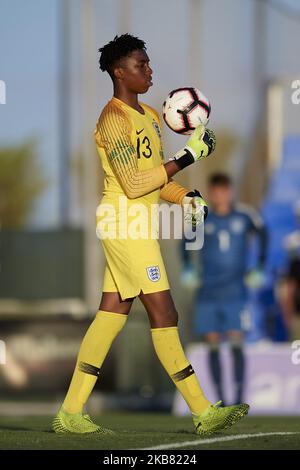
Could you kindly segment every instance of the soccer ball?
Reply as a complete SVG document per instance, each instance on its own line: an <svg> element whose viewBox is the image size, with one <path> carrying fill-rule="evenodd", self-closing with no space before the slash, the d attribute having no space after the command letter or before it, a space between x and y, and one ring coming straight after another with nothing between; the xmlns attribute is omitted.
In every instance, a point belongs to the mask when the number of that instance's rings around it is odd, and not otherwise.
<svg viewBox="0 0 300 470"><path fill-rule="evenodd" d="M181 134L191 134L198 125L202 124L206 126L209 119L211 108L209 101L198 89L191 87L183 87L171 91L163 104L163 118L168 127L175 132Z"/></svg>

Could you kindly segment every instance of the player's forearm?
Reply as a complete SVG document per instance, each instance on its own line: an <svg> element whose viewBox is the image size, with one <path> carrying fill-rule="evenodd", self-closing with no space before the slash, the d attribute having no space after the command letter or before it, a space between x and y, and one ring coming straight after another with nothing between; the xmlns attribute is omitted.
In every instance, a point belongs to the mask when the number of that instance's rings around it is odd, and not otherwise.
<svg viewBox="0 0 300 470"><path fill-rule="evenodd" d="M184 198L189 191L189 190L185 188L176 182L171 179L166 185L161 188L160 194L160 198L168 202L177 204L181 205L183 201Z"/></svg>
<svg viewBox="0 0 300 470"><path fill-rule="evenodd" d="M188 190L173 182L169 181L171 177L180 171L180 169L175 162L171 161L158 167L148 170L132 172L128 178L122 178L122 184L124 191L128 198L132 199L143 196L154 190L161 188L160 197L166 201L180 204L185 195L187 194Z"/></svg>
<svg viewBox="0 0 300 470"><path fill-rule="evenodd" d="M140 197L148 193L161 187L167 183L171 178L173 176L181 170L175 161L170 161L158 167L149 170L136 172L132 175L132 179L125 183L126 189L126 194L129 198L133 198ZM182 194L182 199L188 191L184 189L184 194ZM167 199L170 202L174 202L173 200Z"/></svg>
<svg viewBox="0 0 300 470"><path fill-rule="evenodd" d="M118 173L119 178L122 187L126 195L130 199L134 199L145 195L165 185L168 181L168 176L165 170L164 165L161 165L148 170L140 171L135 168L127 168L125 171Z"/></svg>
<svg viewBox="0 0 300 470"><path fill-rule="evenodd" d="M120 181L122 187L126 195L130 199L134 199L145 195L153 191L162 187L167 184L172 175L177 174L180 170L177 164L173 161L168 162L157 167L152 168L148 170L138 170L137 165L132 164L132 165L125 166L116 160L113 163L114 170ZM183 194L181 200L188 191L185 189ZM172 202L170 199L166 199Z"/></svg>
<svg viewBox="0 0 300 470"><path fill-rule="evenodd" d="M181 169L178 165L175 160L174 161L170 161L164 164L164 167L169 179L181 170Z"/></svg>

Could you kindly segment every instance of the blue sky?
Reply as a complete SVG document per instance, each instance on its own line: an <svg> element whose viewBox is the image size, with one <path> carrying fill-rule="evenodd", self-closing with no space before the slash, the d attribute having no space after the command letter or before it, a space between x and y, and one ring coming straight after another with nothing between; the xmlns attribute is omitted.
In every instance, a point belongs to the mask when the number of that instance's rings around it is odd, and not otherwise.
<svg viewBox="0 0 300 470"><path fill-rule="evenodd" d="M54 156L57 152L57 33L57 0L0 0L0 79L6 82L6 105L0 105L0 146L19 143L31 137L39 138L39 154L47 178L54 182L57 170L57 161ZM47 207L50 219L55 217L57 202L57 197L54 183L47 195Z"/></svg>

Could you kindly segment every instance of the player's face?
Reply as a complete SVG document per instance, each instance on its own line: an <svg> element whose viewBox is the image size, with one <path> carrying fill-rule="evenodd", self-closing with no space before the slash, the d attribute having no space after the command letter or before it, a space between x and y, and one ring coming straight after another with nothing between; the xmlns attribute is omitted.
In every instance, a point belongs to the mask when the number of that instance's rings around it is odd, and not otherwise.
<svg viewBox="0 0 300 470"><path fill-rule="evenodd" d="M226 207L230 208L231 205L233 200L233 188L229 185L214 185L216 186L211 186L209 189L209 200L213 207L217 207L219 206Z"/></svg>
<svg viewBox="0 0 300 470"><path fill-rule="evenodd" d="M124 61L122 65L123 72L122 77L122 84L126 87L128 91L139 94L142 94L147 92L150 86L152 86L152 74L153 72L149 65L149 58L145 51L141 50L136 50L131 53Z"/></svg>

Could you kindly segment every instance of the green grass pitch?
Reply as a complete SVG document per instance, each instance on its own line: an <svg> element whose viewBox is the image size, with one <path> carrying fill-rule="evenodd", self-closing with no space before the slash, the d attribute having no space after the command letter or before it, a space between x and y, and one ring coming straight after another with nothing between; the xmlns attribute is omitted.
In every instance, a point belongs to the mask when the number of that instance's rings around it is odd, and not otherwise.
<svg viewBox="0 0 300 470"><path fill-rule="evenodd" d="M94 420L112 429L117 433L114 437L96 436L57 435L51 431L51 417L0 417L0 449L81 449L85 450L100 449L106 450L123 449L134 449L149 448L157 446L165 447L170 450L221 449L300 449L300 417L247 417L228 431L218 434L206 439L205 442L199 444L200 438L194 434L190 418L179 418L164 414L142 413L104 414ZM237 436L259 433L272 433L271 435L242 438ZM234 440L228 439L224 441L222 438L235 436ZM214 440L208 443L207 439ZM275 433L284 433L279 435Z"/></svg>

